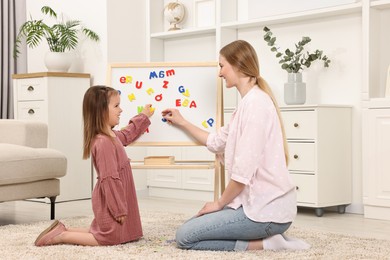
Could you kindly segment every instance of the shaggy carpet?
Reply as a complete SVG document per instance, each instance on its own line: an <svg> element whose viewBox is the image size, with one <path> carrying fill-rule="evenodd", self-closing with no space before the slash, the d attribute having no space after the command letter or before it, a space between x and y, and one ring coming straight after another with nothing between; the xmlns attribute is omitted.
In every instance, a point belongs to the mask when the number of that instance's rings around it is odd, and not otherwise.
<svg viewBox="0 0 390 260"><path fill-rule="evenodd" d="M98 247L90 247L63 245L44 247L35 247L33 243L38 234L52 222L48 221L19 225L8 225L0 227L0 259L54 259L58 260L67 259L105 259L183 259L310 259L390 259L390 240L369 239L331 233L307 230L292 226L288 232L289 236L301 238L312 245L311 249L303 251L285 251L229 252L197 251L177 249L173 240L176 228L187 219L184 215L162 212L149 212L141 211L144 234L144 238L136 242L116 246ZM92 216L62 219L66 226L79 227L87 227L91 223Z"/></svg>

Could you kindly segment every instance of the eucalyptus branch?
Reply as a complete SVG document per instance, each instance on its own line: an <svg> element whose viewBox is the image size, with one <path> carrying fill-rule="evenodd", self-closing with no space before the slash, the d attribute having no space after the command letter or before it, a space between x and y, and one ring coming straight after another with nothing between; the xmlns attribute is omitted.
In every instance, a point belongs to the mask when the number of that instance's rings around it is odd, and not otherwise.
<svg viewBox="0 0 390 260"><path fill-rule="evenodd" d="M264 39L271 48L270 50L276 53L275 55L279 60L279 64L281 64L281 68L289 73L297 73L302 71L305 67L309 68L313 62L317 60L322 61L325 67L329 67L330 62L331 62L327 56L322 53L324 52L318 49L311 53L307 51L305 53L304 48L307 44L311 42L311 38L306 36L302 38L299 42L295 44L295 50L293 51L287 48L284 52L279 51L280 47L276 46L276 38L268 27L264 27L263 29L265 33L264 35Z"/></svg>

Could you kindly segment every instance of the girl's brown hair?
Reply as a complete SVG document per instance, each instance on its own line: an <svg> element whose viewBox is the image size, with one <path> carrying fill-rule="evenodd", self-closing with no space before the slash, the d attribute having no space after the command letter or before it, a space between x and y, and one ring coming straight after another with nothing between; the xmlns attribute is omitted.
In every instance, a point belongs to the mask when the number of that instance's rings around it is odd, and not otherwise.
<svg viewBox="0 0 390 260"><path fill-rule="evenodd" d="M111 97L119 94L118 91L110 87L106 86L97 85L89 88L86 92L84 96L83 103L83 117L84 127L83 131L84 135L83 156L83 159L86 159L90 157L92 142L96 135L101 134L109 136L109 130L107 126L109 111L108 105Z"/></svg>
<svg viewBox="0 0 390 260"><path fill-rule="evenodd" d="M259 64L256 52L252 46L248 42L241 40L236 40L225 46L220 50L220 55L226 59L228 63L237 69L242 73L247 76L256 81L256 83L264 92L268 94L273 102L277 112L281 126L284 144L284 149L286 164L288 164L289 158L287 142L283 123L280 112L279 107L271 89L268 84L260 75Z"/></svg>

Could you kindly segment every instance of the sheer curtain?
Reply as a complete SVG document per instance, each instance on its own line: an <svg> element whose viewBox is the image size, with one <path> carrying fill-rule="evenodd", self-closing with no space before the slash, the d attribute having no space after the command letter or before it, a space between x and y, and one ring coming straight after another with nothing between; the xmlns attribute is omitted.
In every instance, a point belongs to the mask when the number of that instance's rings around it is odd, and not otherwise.
<svg viewBox="0 0 390 260"><path fill-rule="evenodd" d="M13 48L16 36L22 23L26 21L26 0L1 0L0 5L0 32L1 36L0 45L0 118L5 119L10 118L14 118L13 103L12 74L21 73L26 73L27 69L26 49L25 45L22 45L20 56L16 61L13 57Z"/></svg>

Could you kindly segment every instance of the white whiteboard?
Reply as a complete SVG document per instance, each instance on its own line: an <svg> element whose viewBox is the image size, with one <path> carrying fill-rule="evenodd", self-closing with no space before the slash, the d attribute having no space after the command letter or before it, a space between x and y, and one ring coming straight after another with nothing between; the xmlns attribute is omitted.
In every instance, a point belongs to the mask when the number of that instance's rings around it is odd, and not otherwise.
<svg viewBox="0 0 390 260"><path fill-rule="evenodd" d="M158 146L162 146L201 145L181 130L165 122L161 115L161 111L167 108L178 108L185 118L197 126L209 132L214 132L221 126L222 114L222 84L221 80L218 76L218 63L214 62L198 63L142 63L120 64L110 64L108 70L108 85L120 91L121 95L121 108L123 110L118 128L122 128L128 124L129 119L140 112L145 104L151 104L155 109L154 115L150 118L151 124L148 129L133 145Z"/></svg>

